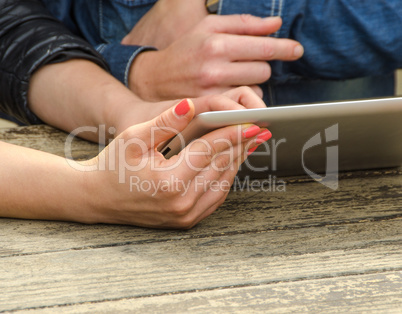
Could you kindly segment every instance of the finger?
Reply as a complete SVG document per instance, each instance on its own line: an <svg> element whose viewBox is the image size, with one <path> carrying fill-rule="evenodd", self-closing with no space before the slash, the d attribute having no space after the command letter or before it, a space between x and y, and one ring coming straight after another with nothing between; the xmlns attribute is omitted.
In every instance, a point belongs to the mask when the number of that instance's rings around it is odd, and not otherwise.
<svg viewBox="0 0 402 314"><path fill-rule="evenodd" d="M219 208L223 204L227 197L233 184L236 175L240 166L244 161L246 157L243 155L234 162L232 167L220 175L219 179L216 179L216 184L210 186L209 190L204 194L200 197L193 210L188 218L192 223L191 227L197 224L209 216ZM211 204L212 201L212 205L206 208L202 205Z"/></svg>
<svg viewBox="0 0 402 314"><path fill-rule="evenodd" d="M130 134L131 136L139 139L150 149L156 148L161 143L165 142L185 129L194 116L195 110L193 102L189 99L184 99L175 106L165 111L161 114L148 122L135 126L130 129Z"/></svg>
<svg viewBox="0 0 402 314"><path fill-rule="evenodd" d="M268 61L272 60L293 61L298 59L303 55L304 50L300 43L294 40L289 39L266 37L240 36L236 35L216 35L215 40L224 42L224 48L221 52L227 60L234 61Z"/></svg>
<svg viewBox="0 0 402 314"><path fill-rule="evenodd" d="M225 183L221 185L222 187L221 192L222 190L223 194L220 199L218 195L213 195L214 190L211 189L206 193L202 196L197 204L202 204L203 198L212 200L215 199L216 201L211 207L204 211L198 211L199 213L198 217L194 221L194 225L198 223L206 218L214 212L218 208L223 204L227 197L233 184L241 164L244 162L247 156L243 154L238 159L234 161L233 166L222 174L219 179L219 181ZM195 208L193 212L197 212L197 208Z"/></svg>
<svg viewBox="0 0 402 314"><path fill-rule="evenodd" d="M254 62L233 62L223 65L217 75L220 75L220 84L224 86L240 86L257 85L266 82L270 78L271 74L271 68L269 64L265 61L258 61Z"/></svg>
<svg viewBox="0 0 402 314"><path fill-rule="evenodd" d="M195 200L194 205L191 210L182 219L182 227L188 228L192 227L213 213L225 200L232 186L239 168L248 156L244 151L246 149L262 143L270 138L270 132L267 130L263 130L254 142L254 140L248 141L246 145L242 144L236 145L233 155L236 158L232 162L231 157L228 164L226 159L227 154L223 155L220 166L228 166L222 171L215 169L209 169L197 175L193 181L189 190L187 196L194 200Z"/></svg>
<svg viewBox="0 0 402 314"><path fill-rule="evenodd" d="M225 96L227 96L236 102L242 105L246 108L250 109L257 108L264 108L267 106L262 99L262 91L260 87L256 86L250 86L252 87L245 86L232 89L224 93Z"/></svg>
<svg viewBox="0 0 402 314"><path fill-rule="evenodd" d="M223 173L207 171L207 173L198 175L194 178L191 185L181 196L184 198L191 199L193 205L189 211L176 222L178 228L190 228L200 221L200 217L205 217L211 214L225 199L234 179L226 180L226 175L224 180L219 180ZM237 173L238 165L235 171L230 171L233 173L232 178Z"/></svg>
<svg viewBox="0 0 402 314"><path fill-rule="evenodd" d="M239 15L224 15L216 16L212 15L208 17L204 22L208 24L207 29L213 32L220 33L225 33L243 35L261 36L268 35L272 34L278 31L282 25L282 19L279 17L272 17L262 18L246 14Z"/></svg>
<svg viewBox="0 0 402 314"><path fill-rule="evenodd" d="M250 125L238 125L230 126L213 131L194 141L187 146L179 155L172 157L169 161L174 164L180 160L183 162L177 170L184 178L186 176L192 178L207 168L214 166L213 162L215 158L224 152L228 152L233 155L233 151L237 145L244 145L248 140L248 138L254 138L262 130L257 126L249 124Z"/></svg>
<svg viewBox="0 0 402 314"><path fill-rule="evenodd" d="M224 95L232 90L239 88L243 88L246 87L252 90L260 99L255 101L255 103L251 102L244 103L241 105L238 103L232 105L234 105L233 109L232 108L224 109L219 109L220 105L209 107L210 109L205 108L196 106L196 115L203 112L212 111L229 110L234 110L238 109L238 110L246 108L250 109L253 108L265 108L266 104L262 101L263 93L262 89L258 86L254 85L250 86L240 86L238 87L234 86L216 87L204 89L199 93L203 96L198 98L201 98L206 96L217 95ZM195 99L192 101L195 103Z"/></svg>
<svg viewBox="0 0 402 314"><path fill-rule="evenodd" d="M209 182L214 180L230 167L233 169L233 161L239 159L244 160L248 155L248 151L252 148L263 143L271 137L271 133L265 129L261 129L254 125L248 125L251 127L246 127L246 125L240 125L217 130L208 134L202 138L193 142L181 153L171 161L175 163L185 160L176 170L179 176L187 178L193 182L196 176L198 181L191 184L196 186L200 178L205 179ZM241 135L234 139L223 138L216 135L221 131L225 132L225 129L229 129L234 127L241 131ZM208 135L210 136L210 139L206 139ZM236 140L237 144L233 144ZM244 138L241 140L238 138Z"/></svg>
<svg viewBox="0 0 402 314"><path fill-rule="evenodd" d="M195 106L195 114L197 115L203 112L217 111L232 110L238 110L245 109L244 104L240 104L234 96L234 99L225 95L214 95L212 96L204 96L196 99L192 99ZM243 93L246 94L253 94L252 90L244 90ZM228 92L229 88L222 88L222 93ZM215 91L211 91L211 93ZM252 101L254 100L249 100Z"/></svg>
<svg viewBox="0 0 402 314"><path fill-rule="evenodd" d="M256 86L247 86L250 88L262 99L264 95L263 91L261 87L254 85ZM265 102L263 102L263 105L266 106ZM260 106L259 107L260 109Z"/></svg>
<svg viewBox="0 0 402 314"><path fill-rule="evenodd" d="M208 182L215 180L220 177L222 173L229 171L228 170L232 171L237 172L238 168L250 154L251 152L255 151L258 146L266 142L272 137L272 133L266 129L260 129L261 131L257 136L246 142L241 143L232 147L229 147L226 151L216 154L209 165L205 168L197 175L201 175L206 178ZM251 127L255 129L255 126Z"/></svg>
<svg viewBox="0 0 402 314"><path fill-rule="evenodd" d="M188 227L188 228L192 228L203 220L210 216L212 214L223 204L226 199L229 192L224 193L222 194L218 194L209 190L203 196L197 203L191 216L190 216L186 219L191 222ZM200 209L197 207L201 207L205 200L211 201L215 202L210 206L205 209L205 207L204 207ZM199 215L195 217L195 213Z"/></svg>

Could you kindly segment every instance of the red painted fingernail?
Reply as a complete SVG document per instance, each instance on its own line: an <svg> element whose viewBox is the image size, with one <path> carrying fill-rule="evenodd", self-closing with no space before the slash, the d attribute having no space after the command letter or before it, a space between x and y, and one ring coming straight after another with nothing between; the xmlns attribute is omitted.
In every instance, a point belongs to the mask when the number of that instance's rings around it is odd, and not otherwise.
<svg viewBox="0 0 402 314"><path fill-rule="evenodd" d="M261 144L267 141L272 137L272 133L268 130L265 130L259 134L256 140L256 144Z"/></svg>
<svg viewBox="0 0 402 314"><path fill-rule="evenodd" d="M249 149L247 154L250 155L259 147L257 146L253 148L251 148L250 151Z"/></svg>
<svg viewBox="0 0 402 314"><path fill-rule="evenodd" d="M190 111L190 106L188 100L189 99L184 99L178 104L176 106L174 110L177 116L182 116L186 114Z"/></svg>
<svg viewBox="0 0 402 314"><path fill-rule="evenodd" d="M250 127L243 131L243 135L245 139L250 138L256 136L260 131L261 130L259 126L254 125Z"/></svg>

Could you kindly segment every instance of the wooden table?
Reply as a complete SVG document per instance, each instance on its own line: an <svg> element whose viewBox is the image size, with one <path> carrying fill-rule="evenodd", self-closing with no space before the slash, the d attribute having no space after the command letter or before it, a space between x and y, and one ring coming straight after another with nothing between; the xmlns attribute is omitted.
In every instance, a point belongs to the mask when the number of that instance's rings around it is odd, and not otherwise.
<svg viewBox="0 0 402 314"><path fill-rule="evenodd" d="M222 312L365 312L402 312L402 170L387 170L341 174L339 190L334 191L306 178L286 179L286 192L263 192L241 191L232 192L225 203L217 212L190 231L163 231L116 225L86 225L74 223L0 219L0 311L26 311L50 313L113 312L125 311L158 313L197 312L201 313ZM0 131L0 140L63 155L65 134L44 125ZM75 145L74 156L83 158L95 155L98 146L79 140Z"/></svg>

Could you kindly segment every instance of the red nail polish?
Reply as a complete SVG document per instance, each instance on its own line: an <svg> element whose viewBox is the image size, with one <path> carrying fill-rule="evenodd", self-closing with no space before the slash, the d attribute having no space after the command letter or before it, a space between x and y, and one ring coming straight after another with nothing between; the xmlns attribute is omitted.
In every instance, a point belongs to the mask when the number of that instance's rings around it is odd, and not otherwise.
<svg viewBox="0 0 402 314"><path fill-rule="evenodd" d="M247 154L250 155L259 147L257 146L253 148L251 148L250 151L249 149Z"/></svg>
<svg viewBox="0 0 402 314"><path fill-rule="evenodd" d="M190 111L190 106L187 99L184 99L178 104L176 106L174 110L174 111L178 116L182 116L186 114Z"/></svg>
<svg viewBox="0 0 402 314"><path fill-rule="evenodd" d="M265 142L269 140L272 136L272 133L268 130L264 130L266 131L261 132L258 136L256 140L256 144L260 144Z"/></svg>
<svg viewBox="0 0 402 314"><path fill-rule="evenodd" d="M255 136L260 132L260 128L258 126L254 125L250 127L243 131L243 135L245 139L250 138Z"/></svg>

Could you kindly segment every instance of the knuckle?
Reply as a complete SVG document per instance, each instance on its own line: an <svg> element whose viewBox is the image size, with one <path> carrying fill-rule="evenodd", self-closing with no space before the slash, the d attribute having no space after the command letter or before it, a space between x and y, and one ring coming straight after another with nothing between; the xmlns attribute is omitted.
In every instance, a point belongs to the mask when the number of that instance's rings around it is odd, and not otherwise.
<svg viewBox="0 0 402 314"><path fill-rule="evenodd" d="M199 85L205 88L217 85L222 81L222 73L218 68L210 66L204 65L201 69L199 76Z"/></svg>
<svg viewBox="0 0 402 314"><path fill-rule="evenodd" d="M184 219L192 210L195 204L193 199L186 197L179 197L173 202L172 203L168 210L169 213L175 217L178 217L178 221L180 221Z"/></svg>
<svg viewBox="0 0 402 314"><path fill-rule="evenodd" d="M212 143L213 144L210 144L208 149L209 149L208 153L206 154L206 158L207 157L209 162L211 161L213 157L217 155L218 151L217 150L217 146Z"/></svg>
<svg viewBox="0 0 402 314"><path fill-rule="evenodd" d="M261 71L261 76L263 80L263 81L267 81L271 76L272 72L271 67L268 63L265 63L264 65L260 67Z"/></svg>
<svg viewBox="0 0 402 314"><path fill-rule="evenodd" d="M275 50L271 43L267 42L263 44L261 50L262 48L261 54L262 52L262 56L267 60L272 60L274 58L275 54Z"/></svg>
<svg viewBox="0 0 402 314"><path fill-rule="evenodd" d="M233 157L233 153L229 153L229 154L226 153L222 155L218 155L214 160L214 168L222 172L228 169L232 162L234 158Z"/></svg>
<svg viewBox="0 0 402 314"><path fill-rule="evenodd" d="M195 219L189 216L182 217L184 218L179 219L177 223L179 228L184 230L188 230L194 227L196 223Z"/></svg>
<svg viewBox="0 0 402 314"><path fill-rule="evenodd" d="M205 39L202 49L205 56L212 57L216 57L221 56L224 54L225 50L225 42L223 41L221 36L217 35L213 35Z"/></svg>
<svg viewBox="0 0 402 314"><path fill-rule="evenodd" d="M239 16L242 23L243 22L245 24L249 23L252 18L253 18L252 15L248 14L242 14Z"/></svg>
<svg viewBox="0 0 402 314"><path fill-rule="evenodd" d="M253 93L252 87L251 89L249 86L242 86L235 89L241 94L246 94Z"/></svg>
<svg viewBox="0 0 402 314"><path fill-rule="evenodd" d="M202 139L198 139L191 143L191 151L193 152L200 153L200 154L196 156L202 163L203 164L209 164L214 156L217 154L217 149L213 142L209 141L205 139L201 138Z"/></svg>
<svg viewBox="0 0 402 314"><path fill-rule="evenodd" d="M171 120L170 115L166 114L161 114L163 115L159 115L155 120L155 126L159 134L160 133L164 133L167 135L172 136L180 132L176 131L178 130L174 130L174 126L175 124Z"/></svg>

